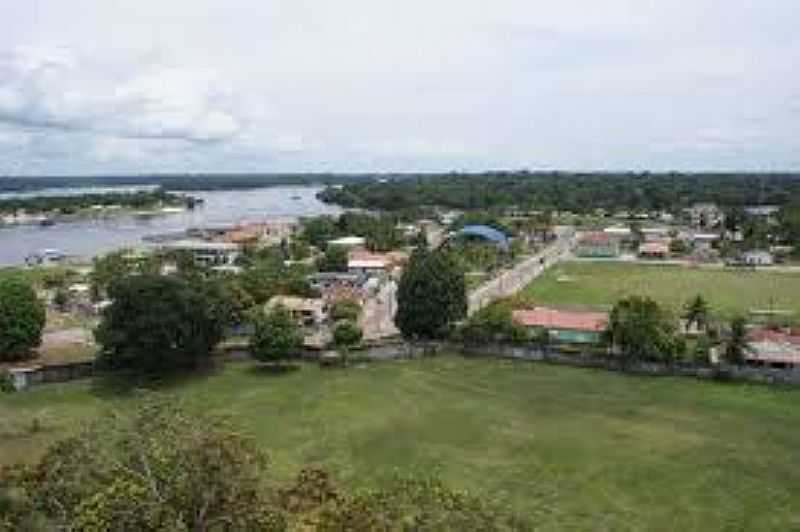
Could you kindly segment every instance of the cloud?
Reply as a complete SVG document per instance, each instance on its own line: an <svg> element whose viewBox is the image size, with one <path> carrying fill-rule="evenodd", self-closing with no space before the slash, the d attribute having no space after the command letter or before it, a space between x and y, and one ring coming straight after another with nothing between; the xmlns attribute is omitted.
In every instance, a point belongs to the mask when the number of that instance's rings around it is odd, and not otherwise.
<svg viewBox="0 0 800 532"><path fill-rule="evenodd" d="M25 128L71 131L89 131L105 135L134 139L169 139L196 142L224 141L235 137L241 130L241 123L232 110L232 91L214 70L153 65L136 72L126 73L127 77L116 83L102 77L103 72L93 72L70 50L22 49L0 55L0 122Z"/></svg>
<svg viewBox="0 0 800 532"><path fill-rule="evenodd" d="M798 0L770 0L768 8L751 0L728 0L722 10L719 0L559 0L407 0L400 2L365 0L273 0L265 3L248 0L138 0L134 2L34 0L27 2L0 2L0 131L0 172L56 173L165 171L446 170L528 166L573 169L684 169L797 168L798 104L800 37L795 28L800 12Z"/></svg>

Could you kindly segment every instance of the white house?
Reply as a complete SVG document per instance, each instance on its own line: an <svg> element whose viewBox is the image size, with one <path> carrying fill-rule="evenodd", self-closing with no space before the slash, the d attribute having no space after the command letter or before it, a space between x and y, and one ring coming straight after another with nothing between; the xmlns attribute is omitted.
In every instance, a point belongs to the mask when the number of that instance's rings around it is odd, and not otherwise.
<svg viewBox="0 0 800 532"><path fill-rule="evenodd" d="M774 257L770 252L763 250L754 250L743 253L741 258L741 262L750 266L769 266L774 264Z"/></svg>
<svg viewBox="0 0 800 532"><path fill-rule="evenodd" d="M228 242L210 242L198 240L185 239L163 244L162 249L170 251L182 251L191 253L197 266L204 266L208 267L234 265L236 260L241 255L241 248L239 244Z"/></svg>

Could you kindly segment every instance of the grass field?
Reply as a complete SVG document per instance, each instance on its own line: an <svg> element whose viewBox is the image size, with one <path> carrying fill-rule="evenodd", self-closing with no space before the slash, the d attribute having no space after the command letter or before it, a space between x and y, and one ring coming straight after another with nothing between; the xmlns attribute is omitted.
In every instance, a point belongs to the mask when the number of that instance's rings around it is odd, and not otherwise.
<svg viewBox="0 0 800 532"><path fill-rule="evenodd" d="M454 356L418 361L384 363L346 370L322 370L310 365L290 374L272 375L255 372L248 363L232 364L220 373L190 379L167 390L181 397L189 409L232 414L270 450L279 476L288 477L304 464L322 464L350 487L367 486L392 476L397 469L439 473L450 485L486 491L507 498L517 509L532 516L543 530L787 530L800 527L800 392L669 378L644 378L588 370L494 360L465 360ZM48 442L111 407L127 408L136 398L100 395L87 382L43 387L29 392L0 397L0 462L33 459ZM40 420L41 431L31 433L32 417Z"/></svg>
<svg viewBox="0 0 800 532"><path fill-rule="evenodd" d="M800 274L757 271L695 269L678 266L647 265L603 262L567 262L554 267L526 288L518 297L525 304L568 305L610 308L616 300L632 294L647 295L678 312L689 299L700 293L707 299L714 310L727 319L738 313L747 314L751 309L767 310L771 308L794 311L796 319L800 319Z"/></svg>

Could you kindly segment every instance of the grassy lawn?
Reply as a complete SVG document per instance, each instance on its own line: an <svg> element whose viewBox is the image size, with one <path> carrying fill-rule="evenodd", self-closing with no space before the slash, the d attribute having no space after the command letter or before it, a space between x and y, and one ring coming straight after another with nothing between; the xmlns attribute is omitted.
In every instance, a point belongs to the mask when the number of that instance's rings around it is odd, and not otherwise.
<svg viewBox="0 0 800 532"><path fill-rule="evenodd" d="M743 385L730 385L671 378L642 378L588 370L494 360L465 360L454 356L420 361L392 362L345 370L321 370L311 365L291 374L271 375L255 372L248 363L232 364L218 374L192 378L167 390L181 397L191 409L231 414L271 451L278 476L287 477L304 464L322 464L349 486L366 486L393 475L397 469L439 473L449 484L502 495L537 521L543 530L787 530L800 527L800 411L797 407L800 392ZM0 397L0 463L34 458L48 442L111 407L127 408L136 396L105 396L94 392L90 382L46 386L33 391ZM31 433L31 417L39 418L42 429Z"/></svg>
<svg viewBox="0 0 800 532"><path fill-rule="evenodd" d="M800 319L800 274L775 272L696 269L677 266L645 265L598 262L567 262L554 267L526 288L518 297L527 304L568 305L610 308L616 300L631 294L647 295L677 311L691 298L700 293L707 299L715 311L724 317L730 317L737 313L746 313L752 309L762 310L771 308L795 311L795 317Z"/></svg>

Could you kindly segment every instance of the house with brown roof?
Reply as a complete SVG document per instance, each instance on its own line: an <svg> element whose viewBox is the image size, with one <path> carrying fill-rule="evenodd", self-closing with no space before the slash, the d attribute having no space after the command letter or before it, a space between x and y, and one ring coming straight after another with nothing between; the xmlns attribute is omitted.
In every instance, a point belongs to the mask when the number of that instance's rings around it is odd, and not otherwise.
<svg viewBox="0 0 800 532"><path fill-rule="evenodd" d="M558 342L581 344L597 344L601 342L603 333L607 326L609 318L608 314L603 312L569 311L543 307L537 307L533 309L517 310L513 311L512 318L518 324L537 331L545 330L549 332L551 339Z"/></svg>

